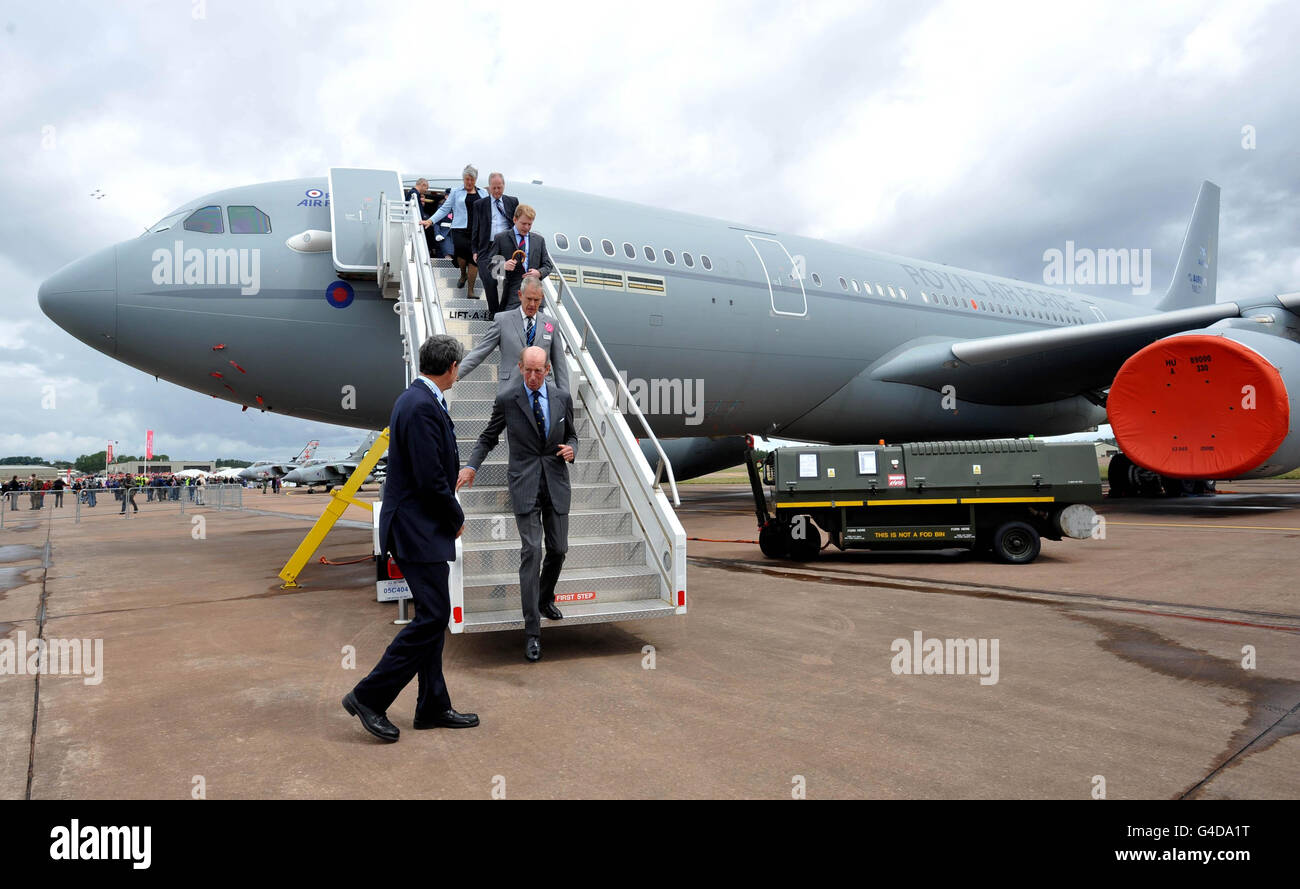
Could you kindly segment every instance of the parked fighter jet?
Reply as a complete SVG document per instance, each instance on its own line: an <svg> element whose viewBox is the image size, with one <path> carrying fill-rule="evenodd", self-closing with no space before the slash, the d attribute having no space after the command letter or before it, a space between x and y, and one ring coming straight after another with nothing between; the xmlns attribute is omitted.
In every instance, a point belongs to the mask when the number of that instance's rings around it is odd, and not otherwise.
<svg viewBox="0 0 1300 889"><path fill-rule="evenodd" d="M557 269L579 298L619 368L650 392L657 383L669 402L641 405L659 437L683 437L669 447L679 479L739 461L742 433L832 443L984 438L1078 432L1109 421L1129 458L1168 477L1207 478L1276 474L1300 464L1300 436L1290 429L1291 401L1300 390L1299 293L1216 303L1219 188L1203 183L1169 289L1153 309L1038 284L537 185L511 184L511 192L538 210L535 232L544 233ZM99 251L54 273L38 291L42 310L59 325L104 353L167 380L248 407L363 428L382 428L405 380L397 317L375 281L346 276L332 261L329 184L316 177L233 188L187 201L141 236ZM161 325L180 333L163 339L150 334ZM433 189L457 183L428 176ZM353 218L374 208L343 207Z"/></svg>
<svg viewBox="0 0 1300 889"><path fill-rule="evenodd" d="M305 462L284 476L283 481L300 486L306 486L308 493L312 493L316 486L322 485L327 493L335 486L344 484L355 470L378 436L378 432L371 432L363 442L347 457L342 460L314 459ZM367 475L366 483L375 481L375 474ZM380 465L386 466L386 457L380 459Z"/></svg>
<svg viewBox="0 0 1300 889"><path fill-rule="evenodd" d="M259 461L241 470L238 474L239 478L246 481L258 481L284 476L295 469L299 464L310 459L319 445L319 440L311 440L296 457L291 460L282 462L270 461Z"/></svg>

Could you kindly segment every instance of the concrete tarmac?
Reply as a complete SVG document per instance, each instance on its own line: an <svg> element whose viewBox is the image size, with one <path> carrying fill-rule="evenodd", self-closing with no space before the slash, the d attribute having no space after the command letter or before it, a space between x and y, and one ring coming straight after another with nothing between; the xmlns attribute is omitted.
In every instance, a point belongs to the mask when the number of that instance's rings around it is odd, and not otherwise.
<svg viewBox="0 0 1300 889"><path fill-rule="evenodd" d="M399 744L380 744L343 711L338 701L377 660L394 633L395 605L374 602L373 564L308 565L298 590L281 590L277 572L326 503L325 495L244 493L244 510L179 511L176 504L140 503L141 513L123 520L109 497L74 525L68 509L10 512L0 533L0 642L40 636L52 641L102 640L102 675L32 675L11 665L0 678L0 798L59 798L306 798L661 798L852 798L1157 798L1294 798L1300 795L1300 552L1300 482L1239 482L1215 498L1105 503L1105 540L1045 542L1040 559L1028 566L1000 566L958 552L889 554L827 550L814 564L765 560L752 542L757 531L747 486L682 486L682 520L691 541L686 616L620 624L543 627L543 661L527 664L520 633L449 636L443 663L454 707L481 715L479 729L414 731L414 682L388 712L403 733ZM896 674L895 640L913 641L929 638L997 641L997 676ZM352 508L318 553L338 561L369 554L368 515Z"/></svg>

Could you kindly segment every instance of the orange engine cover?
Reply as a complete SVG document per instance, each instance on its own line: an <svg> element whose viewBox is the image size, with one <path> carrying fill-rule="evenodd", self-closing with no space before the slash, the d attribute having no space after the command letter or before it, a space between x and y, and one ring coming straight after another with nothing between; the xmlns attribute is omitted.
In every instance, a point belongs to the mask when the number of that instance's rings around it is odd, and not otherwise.
<svg viewBox="0 0 1300 889"><path fill-rule="evenodd" d="M1289 430L1289 404L1286 386L1278 369L1257 352L1227 337L1190 333L1162 340L1145 347L1127 360L1116 375L1107 402L1109 420L1121 449L1138 465L1174 478L1220 479L1238 477L1268 461L1286 438Z"/></svg>

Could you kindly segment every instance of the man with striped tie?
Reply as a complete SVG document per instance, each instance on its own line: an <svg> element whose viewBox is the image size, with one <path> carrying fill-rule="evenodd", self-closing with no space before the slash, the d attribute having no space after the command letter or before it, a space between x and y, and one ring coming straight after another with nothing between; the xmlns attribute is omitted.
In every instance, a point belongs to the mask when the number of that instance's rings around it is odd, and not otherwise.
<svg viewBox="0 0 1300 889"><path fill-rule="evenodd" d="M516 359L525 347L536 346L543 349L553 370L555 385L566 392L570 391L568 365L556 318L541 309L542 287L538 278L525 278L520 293L520 302L517 308L497 315L484 337L466 356L460 366L460 378L468 377L496 348L500 350L498 377L498 393L518 382Z"/></svg>
<svg viewBox="0 0 1300 889"><path fill-rule="evenodd" d="M500 313L506 312L519 302L521 282L529 278L543 279L549 276L554 268L543 237L531 231L536 215L534 208L521 202L515 209L513 226L503 231L493 240L486 259L487 274L502 275L499 286Z"/></svg>
<svg viewBox="0 0 1300 889"><path fill-rule="evenodd" d="M519 358L520 379L497 395L490 418L464 468L459 472L456 488L473 485L479 467L496 446L503 431L508 433L507 487L521 542L519 585L526 640L525 657L530 663L541 659L540 633L541 617L559 621L564 616L555 604L555 588L566 556L571 492L568 464L574 461L578 442L570 393L546 382L548 366L545 352L538 346L525 347Z"/></svg>

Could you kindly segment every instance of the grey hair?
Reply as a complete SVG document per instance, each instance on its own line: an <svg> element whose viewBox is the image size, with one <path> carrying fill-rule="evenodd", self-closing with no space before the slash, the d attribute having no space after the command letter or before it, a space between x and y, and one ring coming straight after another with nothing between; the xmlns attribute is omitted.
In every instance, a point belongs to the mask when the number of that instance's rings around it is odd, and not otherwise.
<svg viewBox="0 0 1300 889"><path fill-rule="evenodd" d="M541 279L534 277L526 277L522 280L520 293L522 293L531 288L542 290Z"/></svg>
<svg viewBox="0 0 1300 889"><path fill-rule="evenodd" d="M504 177L502 173L498 172L491 172L488 178L489 184L494 177L501 179L504 185Z"/></svg>
<svg viewBox="0 0 1300 889"><path fill-rule="evenodd" d="M467 164L462 172L462 176L469 176L477 180L478 176L478 169L471 164Z"/></svg>
<svg viewBox="0 0 1300 889"><path fill-rule="evenodd" d="M463 354L463 346L454 336L445 335L430 335L422 345L419 352L419 373L431 376L440 376L448 371L453 364L461 361Z"/></svg>

